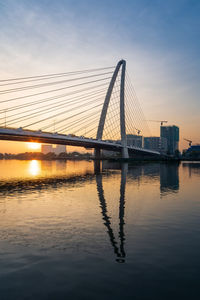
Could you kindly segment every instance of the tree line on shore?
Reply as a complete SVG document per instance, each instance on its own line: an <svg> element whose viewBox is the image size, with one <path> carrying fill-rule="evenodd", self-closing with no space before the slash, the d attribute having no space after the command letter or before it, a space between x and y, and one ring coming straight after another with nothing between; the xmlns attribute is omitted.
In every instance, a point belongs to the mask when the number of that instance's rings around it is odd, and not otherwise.
<svg viewBox="0 0 200 300"><path fill-rule="evenodd" d="M56 154L51 152L46 154L44 154L40 152L28 152L16 154L6 153L0 153L0 159L10 159L27 160L31 160L35 159L40 160L47 160L66 159L90 159L93 157L92 153L82 153L74 151L75 152L64 153L64 152L57 155Z"/></svg>

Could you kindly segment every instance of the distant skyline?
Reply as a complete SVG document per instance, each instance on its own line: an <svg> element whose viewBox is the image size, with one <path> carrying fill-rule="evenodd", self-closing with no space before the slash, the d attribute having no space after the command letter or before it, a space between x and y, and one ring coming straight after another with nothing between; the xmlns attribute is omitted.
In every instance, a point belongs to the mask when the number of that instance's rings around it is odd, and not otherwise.
<svg viewBox="0 0 200 300"><path fill-rule="evenodd" d="M147 120L168 120L168 125L176 125L180 127L180 148L187 148L188 144L182 138L187 138L200 143L199 128L199 121L200 103L199 99L200 89L199 83L200 65L200 1L169 0L163 1L149 0L127 1L65 0L52 1L42 0L22 1L0 0L0 79L58 72L64 72L88 68L111 66L115 65L119 59L124 58L127 62L128 71ZM0 152L21 152L28 151L26 143L0 142ZM160 131L159 124L155 123L149 123L152 135L159 135Z"/></svg>

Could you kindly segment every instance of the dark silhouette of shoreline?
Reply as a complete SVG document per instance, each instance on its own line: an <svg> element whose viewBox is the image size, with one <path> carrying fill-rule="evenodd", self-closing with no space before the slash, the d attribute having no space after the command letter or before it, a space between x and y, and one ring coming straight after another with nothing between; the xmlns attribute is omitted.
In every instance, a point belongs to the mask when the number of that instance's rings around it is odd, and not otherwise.
<svg viewBox="0 0 200 300"><path fill-rule="evenodd" d="M44 154L40 152L28 152L16 154L6 153L0 153L0 160L13 160L11 159L20 160L73 160L96 160L93 154L88 152L84 153L80 153L80 152L75 151L73 152L65 153L61 153L58 155L52 152L45 154ZM102 157L101 160L107 160L113 162L130 162L128 163L136 162L134 163L143 162L167 162L172 163L170 162L189 161L199 161L200 159L200 158L196 158L190 157L187 158L183 157L179 158L175 157L152 157L146 156L142 157L140 156L136 156L128 159L123 159L119 157L112 158L110 157Z"/></svg>
<svg viewBox="0 0 200 300"><path fill-rule="evenodd" d="M93 155L89 153L72 152L68 153L61 153L58 155L52 152L45 154L44 154L40 152L24 152L26 153L12 154L8 153L2 154L0 152L0 159L13 160L11 159L24 160L67 160L71 159L88 160L92 159Z"/></svg>

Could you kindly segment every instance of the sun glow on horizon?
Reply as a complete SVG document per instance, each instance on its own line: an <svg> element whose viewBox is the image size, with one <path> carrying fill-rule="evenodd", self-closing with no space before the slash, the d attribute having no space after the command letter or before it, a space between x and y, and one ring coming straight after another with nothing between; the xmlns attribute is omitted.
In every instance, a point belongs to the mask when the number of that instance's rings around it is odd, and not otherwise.
<svg viewBox="0 0 200 300"><path fill-rule="evenodd" d="M27 145L29 149L36 150L40 150L41 148L41 144L40 143L32 142L28 142Z"/></svg>

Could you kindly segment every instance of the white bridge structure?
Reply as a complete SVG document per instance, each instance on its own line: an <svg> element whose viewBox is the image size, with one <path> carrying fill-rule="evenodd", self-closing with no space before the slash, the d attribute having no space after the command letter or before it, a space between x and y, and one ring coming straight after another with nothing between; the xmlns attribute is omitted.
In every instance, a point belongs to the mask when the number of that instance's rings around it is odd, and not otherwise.
<svg viewBox="0 0 200 300"><path fill-rule="evenodd" d="M127 159L130 154L149 155L160 156L159 152L137 147L127 145L127 134L137 134L138 128L140 133L142 130L142 125L146 125L144 117L133 89L126 88L126 60L120 60L115 68L111 67L105 68L62 73L44 75L0 80L0 101L1 105L0 114L0 140L31 142L68 145L95 149L95 154L96 158L101 158L101 149L120 152L122 158ZM60 94L60 91L64 92L67 88L68 93ZM29 93L34 89L37 93ZM57 85L56 89L51 88Z"/></svg>

